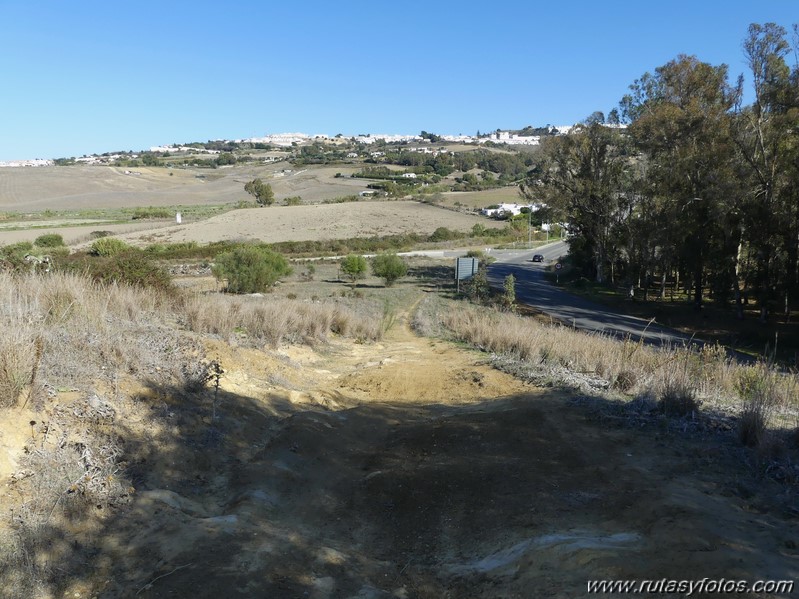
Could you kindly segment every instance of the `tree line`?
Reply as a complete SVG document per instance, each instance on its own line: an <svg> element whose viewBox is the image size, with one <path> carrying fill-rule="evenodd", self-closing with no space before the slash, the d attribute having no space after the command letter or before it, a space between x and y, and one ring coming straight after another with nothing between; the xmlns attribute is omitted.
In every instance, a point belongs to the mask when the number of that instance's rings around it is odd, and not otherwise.
<svg viewBox="0 0 799 599"><path fill-rule="evenodd" d="M668 285L686 290L699 308L707 300L734 307L742 319L747 301L756 302L762 321L777 308L789 312L799 292L799 71L787 58L799 51L796 25L792 45L783 26L752 24L742 45L749 72L731 83L727 65L712 65L684 54L637 79L608 118L596 112L567 135L544 139L539 160L520 189L523 198L545 200L551 211L550 219L569 222L571 258L586 274L601 283L636 285L664 296ZM752 103L742 102L747 90Z"/></svg>

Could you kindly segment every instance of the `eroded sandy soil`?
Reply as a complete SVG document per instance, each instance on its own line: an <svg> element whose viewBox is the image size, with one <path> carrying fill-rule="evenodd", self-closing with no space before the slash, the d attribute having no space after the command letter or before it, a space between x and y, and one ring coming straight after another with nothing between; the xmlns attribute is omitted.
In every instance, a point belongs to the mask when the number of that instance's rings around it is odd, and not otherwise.
<svg viewBox="0 0 799 599"><path fill-rule="evenodd" d="M283 349L275 356L213 340L206 345L208 356L218 358L226 369L213 420L210 405L212 391L197 399L196 416L170 415L170 389L153 389L143 402L171 423L166 434L149 436L150 458L130 466L137 487L131 508L106 519L101 529L75 533L75 546L83 557L82 575L73 578L66 597L260 597L361 598L584 597L587 580L599 578L798 578L797 513L784 500L785 489L757 478L737 462L741 456L731 444L707 442L647 427L629 428L600 418L564 392L534 388L488 367L482 354L417 336L399 322L382 343L370 345L337 342L327 347ZM147 437L132 420L128 424L130 437Z"/></svg>

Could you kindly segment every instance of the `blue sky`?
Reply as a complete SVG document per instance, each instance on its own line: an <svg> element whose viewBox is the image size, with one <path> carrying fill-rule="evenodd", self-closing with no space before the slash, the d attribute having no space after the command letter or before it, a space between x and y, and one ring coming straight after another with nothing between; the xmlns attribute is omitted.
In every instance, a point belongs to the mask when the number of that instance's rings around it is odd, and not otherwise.
<svg viewBox="0 0 799 599"><path fill-rule="evenodd" d="M789 29L799 18L796 1L760 1L580 2L408 0L391 4L377 1L206 1L132 2L0 0L0 160L71 156L120 150L140 150L154 145L222 138L241 138L288 131L335 134L432 132L456 134L550 124L571 124L596 111L613 109L635 79L683 53L713 64L728 63L732 80L746 71L741 48L749 23L775 22Z"/></svg>

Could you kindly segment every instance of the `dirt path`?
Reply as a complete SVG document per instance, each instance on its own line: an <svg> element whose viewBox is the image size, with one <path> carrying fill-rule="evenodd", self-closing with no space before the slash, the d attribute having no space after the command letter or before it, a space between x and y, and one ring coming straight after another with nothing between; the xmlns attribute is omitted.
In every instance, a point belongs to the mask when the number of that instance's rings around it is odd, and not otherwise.
<svg viewBox="0 0 799 599"><path fill-rule="evenodd" d="M623 428L597 419L562 392L533 388L490 368L479 353L413 335L403 318L379 344L336 343L329 348L284 350L282 359L269 359L254 350L209 347L228 366L218 422L203 418L204 430L179 429L156 444L160 466L147 471L130 514L108 524L84 588L102 588L99 597L257 597L363 598L584 597L587 579L798 578L796 511L776 512L773 488L735 468L736 453L723 445L710 450L701 442L655 430Z"/></svg>

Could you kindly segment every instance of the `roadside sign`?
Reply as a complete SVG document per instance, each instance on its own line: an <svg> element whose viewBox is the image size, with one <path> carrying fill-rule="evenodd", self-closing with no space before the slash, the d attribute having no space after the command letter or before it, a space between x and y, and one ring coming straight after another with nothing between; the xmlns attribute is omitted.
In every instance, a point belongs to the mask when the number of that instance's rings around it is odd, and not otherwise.
<svg viewBox="0 0 799 599"><path fill-rule="evenodd" d="M466 279L472 278L477 273L478 267L478 259L474 258L456 258L456 278L457 292L460 293L460 281Z"/></svg>
<svg viewBox="0 0 799 599"><path fill-rule="evenodd" d="M562 268L562 264L560 263L556 263L555 265L555 269L558 270L560 270Z"/></svg>
<svg viewBox="0 0 799 599"><path fill-rule="evenodd" d="M472 277L477 273L478 265L478 259L474 258L456 258L456 278L458 281Z"/></svg>

